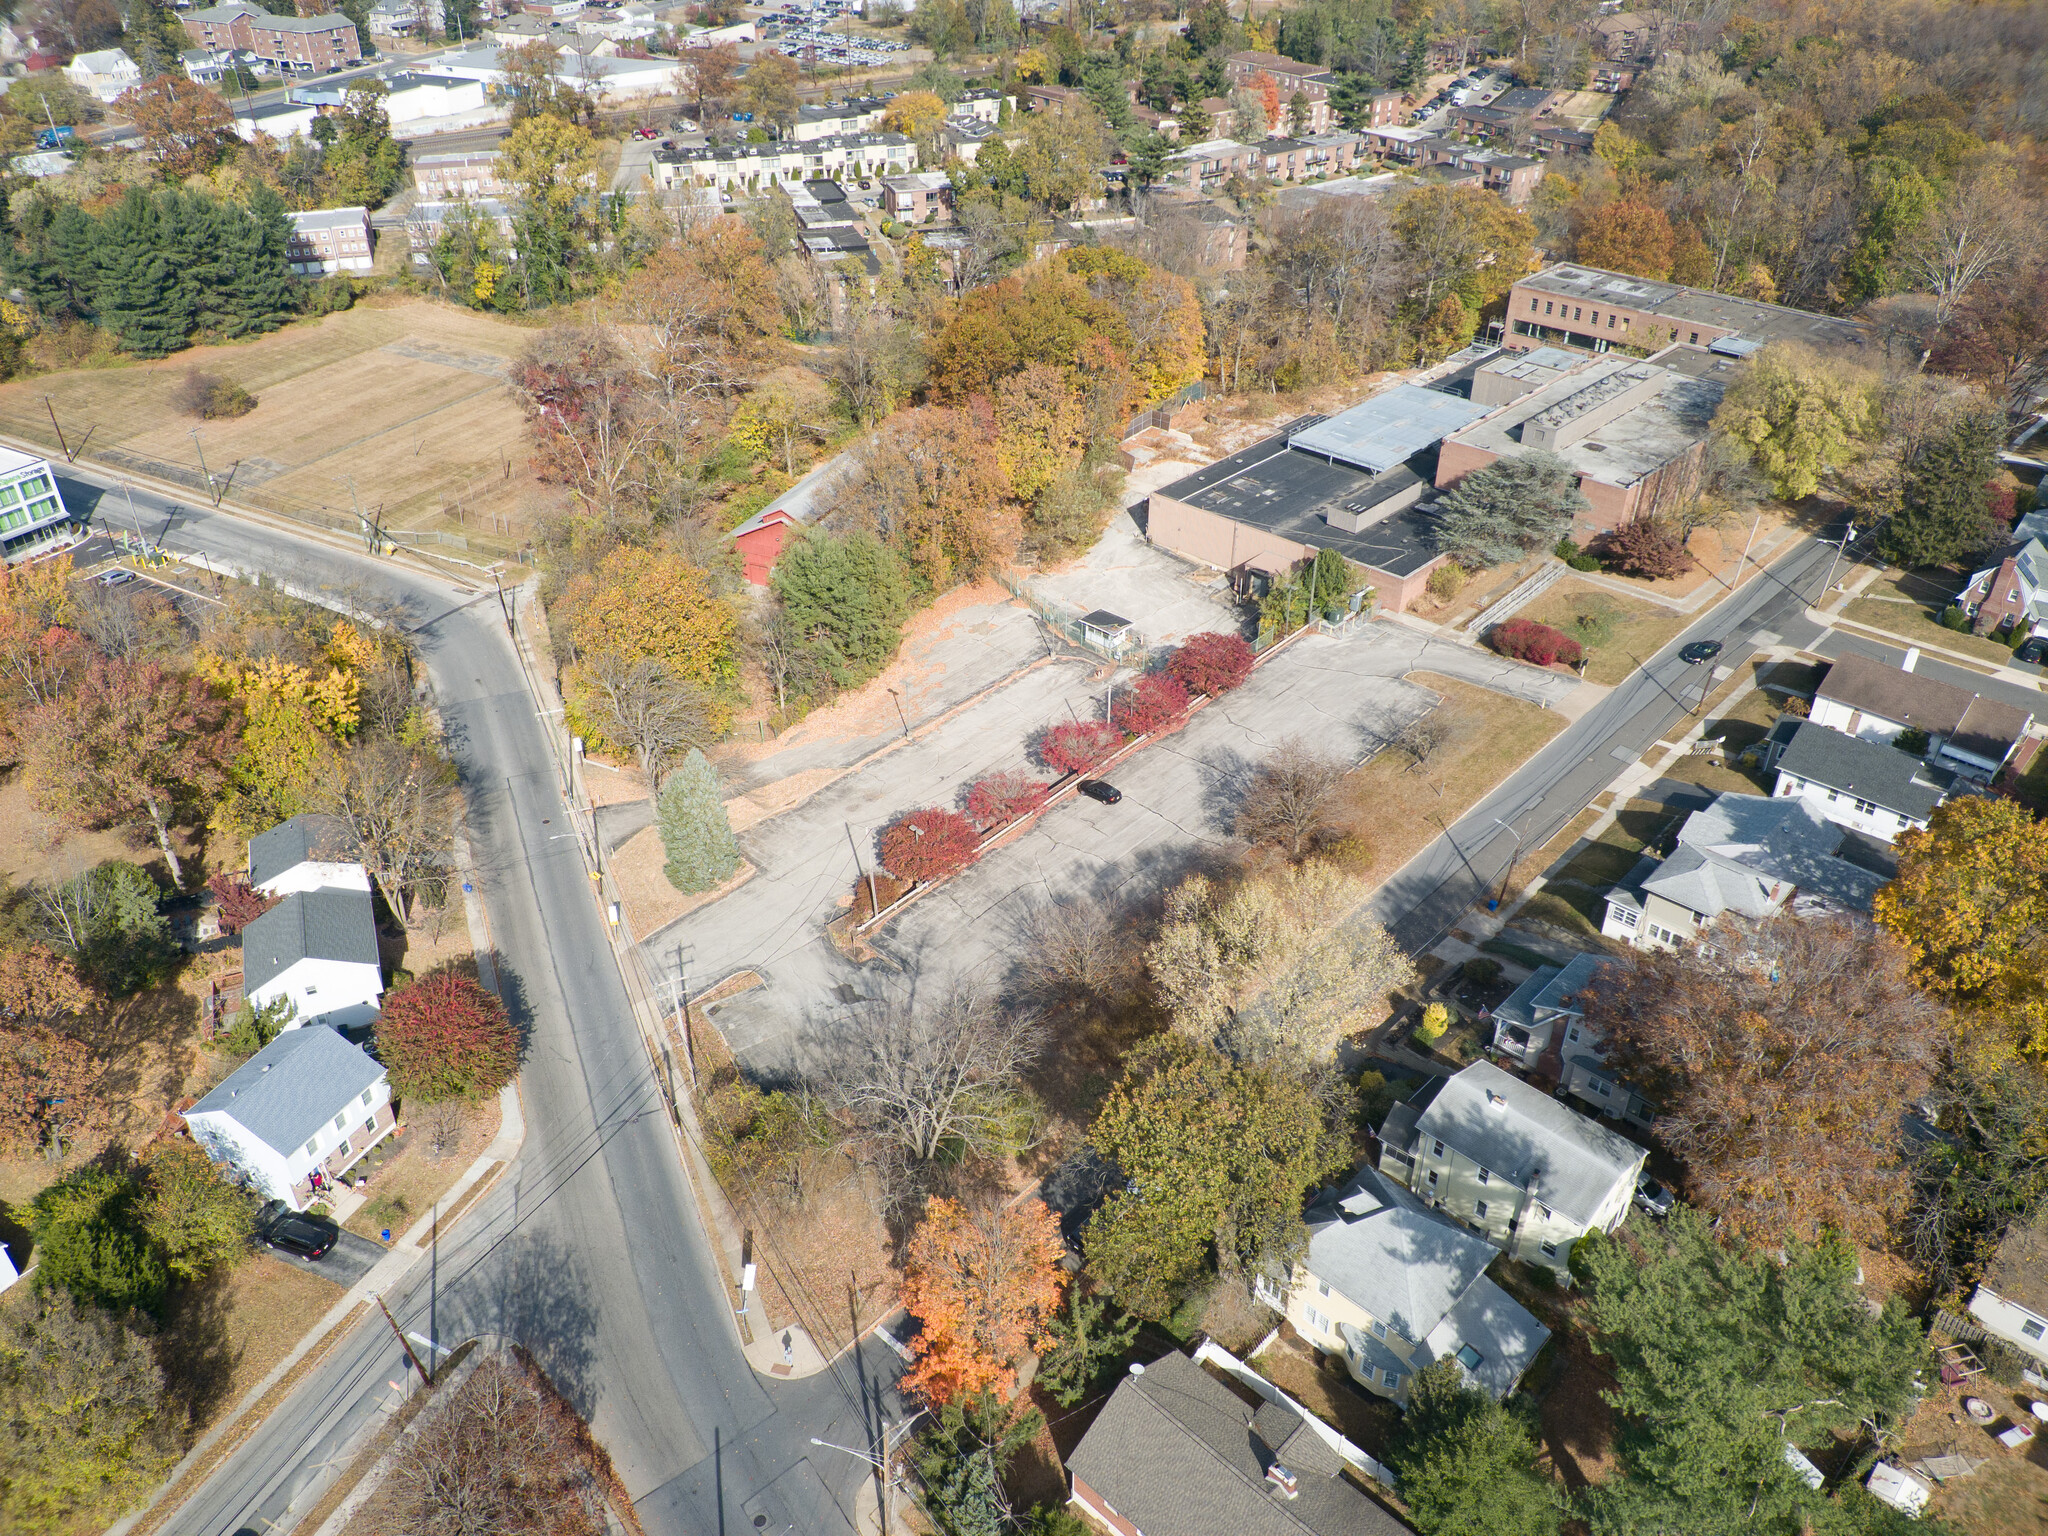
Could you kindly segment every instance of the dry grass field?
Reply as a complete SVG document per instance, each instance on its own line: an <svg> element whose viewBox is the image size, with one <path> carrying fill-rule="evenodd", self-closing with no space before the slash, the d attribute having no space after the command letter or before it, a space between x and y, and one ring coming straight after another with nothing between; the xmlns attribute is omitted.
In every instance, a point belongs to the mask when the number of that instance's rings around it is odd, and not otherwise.
<svg viewBox="0 0 2048 1536"><path fill-rule="evenodd" d="M518 326L427 300L393 297L369 299L350 310L245 342L190 349L162 361L45 374L0 386L0 431L58 449L45 395L73 448L91 431L86 457L200 488L200 448L208 471L221 480L233 470L233 499L284 513L351 517L351 491L389 529L456 533L495 554L523 542L534 492L521 413L504 386L503 372L528 335ZM230 379L258 397L257 408L239 419L201 422L176 410L172 394L192 368Z"/></svg>

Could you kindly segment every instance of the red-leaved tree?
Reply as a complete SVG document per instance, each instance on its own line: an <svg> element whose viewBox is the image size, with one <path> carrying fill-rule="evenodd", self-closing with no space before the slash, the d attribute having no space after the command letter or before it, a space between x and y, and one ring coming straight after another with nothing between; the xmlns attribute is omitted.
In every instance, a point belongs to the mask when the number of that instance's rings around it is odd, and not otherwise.
<svg viewBox="0 0 2048 1536"><path fill-rule="evenodd" d="M1188 692L1175 678L1163 673L1153 673L1141 677L1134 686L1118 693L1112 709L1112 723L1126 734L1143 735L1160 730L1184 713L1190 703Z"/></svg>
<svg viewBox="0 0 2048 1536"><path fill-rule="evenodd" d="M880 842L880 857L885 868L898 879L929 881L951 873L973 860L979 838L973 822L957 812L940 808L926 808L908 813L883 831Z"/></svg>
<svg viewBox="0 0 2048 1536"><path fill-rule="evenodd" d="M223 935L234 936L277 903L277 898L267 896L255 890L238 875L228 871L218 871L209 877L207 886L218 902L220 928Z"/></svg>
<svg viewBox="0 0 2048 1536"><path fill-rule="evenodd" d="M1675 531L1652 519L1639 517L1621 525L1605 535L1601 542L1600 552L1624 573L1652 579L1674 578L1683 574L1692 563L1684 539Z"/></svg>
<svg viewBox="0 0 2048 1536"><path fill-rule="evenodd" d="M1502 655L1544 666L1560 662L1576 666L1584 654L1579 642L1553 627L1525 618L1513 618L1493 627L1486 636L1487 643Z"/></svg>
<svg viewBox="0 0 2048 1536"><path fill-rule="evenodd" d="M1173 652L1166 670L1191 693L1213 697L1240 686L1251 674L1254 657L1252 646L1240 636L1218 632L1206 632L1191 636Z"/></svg>
<svg viewBox="0 0 2048 1536"><path fill-rule="evenodd" d="M1037 755L1045 766L1061 774L1082 773L1094 767L1110 755L1121 743L1120 732L1105 722L1077 722L1069 721L1051 727L1038 742Z"/></svg>
<svg viewBox="0 0 2048 1536"><path fill-rule="evenodd" d="M967 815L981 827L991 829L1001 826L1041 808L1046 802L1051 786L1019 770L1006 770L974 783L968 794L966 804Z"/></svg>
<svg viewBox="0 0 2048 1536"><path fill-rule="evenodd" d="M518 1033L498 998L467 974L444 966L386 995L375 1030L378 1057L388 1069L393 1090L402 1099L436 1100L485 1097L500 1090L518 1071L520 1048Z"/></svg>

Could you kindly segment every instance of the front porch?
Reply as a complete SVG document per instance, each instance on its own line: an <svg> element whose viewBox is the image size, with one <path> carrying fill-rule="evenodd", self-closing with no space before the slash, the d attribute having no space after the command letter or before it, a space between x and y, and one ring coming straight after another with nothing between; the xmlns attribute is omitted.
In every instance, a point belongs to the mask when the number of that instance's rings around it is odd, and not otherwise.
<svg viewBox="0 0 2048 1536"><path fill-rule="evenodd" d="M395 1131L397 1124L393 1103L387 1102L379 1106L369 1121L355 1130L303 1179L293 1186L292 1192L296 1205L302 1210L316 1199L327 1202L339 1220L361 1203L363 1196L344 1182L344 1176L376 1146ZM316 1188L314 1171L322 1176L325 1182ZM342 1203L348 1204L348 1213L341 1210Z"/></svg>

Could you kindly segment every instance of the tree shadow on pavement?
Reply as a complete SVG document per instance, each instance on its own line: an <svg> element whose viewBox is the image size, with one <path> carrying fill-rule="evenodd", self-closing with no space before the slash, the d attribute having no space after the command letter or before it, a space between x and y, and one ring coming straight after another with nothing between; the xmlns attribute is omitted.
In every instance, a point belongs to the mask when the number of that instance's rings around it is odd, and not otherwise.
<svg viewBox="0 0 2048 1536"><path fill-rule="evenodd" d="M553 1237L528 1231L507 1239L498 1250L485 1294L476 1305L476 1325L519 1342L537 1360L561 1393L587 1420L593 1410L597 1384L593 1381L595 1318L591 1309L592 1293L584 1261L573 1249Z"/></svg>

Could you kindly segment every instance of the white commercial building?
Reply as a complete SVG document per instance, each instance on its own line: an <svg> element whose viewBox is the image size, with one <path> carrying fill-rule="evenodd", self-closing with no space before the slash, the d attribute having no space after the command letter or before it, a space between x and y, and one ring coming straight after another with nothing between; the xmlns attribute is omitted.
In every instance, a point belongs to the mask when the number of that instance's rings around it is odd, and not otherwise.
<svg viewBox="0 0 2048 1536"><path fill-rule="evenodd" d="M52 550L71 539L72 519L64 505L48 461L0 447L0 553L9 564Z"/></svg>

